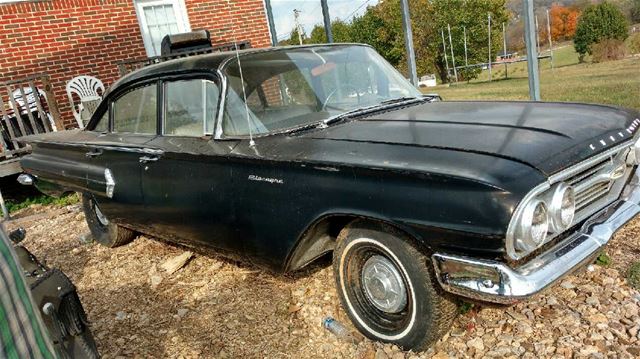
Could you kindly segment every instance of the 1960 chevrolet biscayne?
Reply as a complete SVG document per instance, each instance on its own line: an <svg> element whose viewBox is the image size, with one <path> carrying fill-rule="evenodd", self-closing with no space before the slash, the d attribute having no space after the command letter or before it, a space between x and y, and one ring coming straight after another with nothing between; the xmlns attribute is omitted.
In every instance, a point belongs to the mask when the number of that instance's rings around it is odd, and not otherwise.
<svg viewBox="0 0 640 359"><path fill-rule="evenodd" d="M137 232L192 246L210 247L284 273L297 270L331 251L336 284L343 306L357 328L372 339L395 343L408 350L428 347L448 330L456 312L456 297L485 302L510 304L538 293L578 267L591 261L617 230L640 211L637 168L640 152L637 133L640 113L612 107L580 104L516 102L446 102L420 93L369 46L342 44L248 50L193 56L149 66L125 76L111 87L86 129L26 137L34 152L22 160L22 183L35 183L44 193L82 192L86 218L96 241L111 248L131 241Z"/></svg>

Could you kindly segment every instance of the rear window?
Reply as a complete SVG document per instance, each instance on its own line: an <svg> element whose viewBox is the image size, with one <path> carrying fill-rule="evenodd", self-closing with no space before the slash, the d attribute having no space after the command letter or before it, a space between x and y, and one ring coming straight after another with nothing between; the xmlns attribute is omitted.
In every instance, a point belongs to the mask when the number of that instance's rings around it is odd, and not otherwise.
<svg viewBox="0 0 640 359"><path fill-rule="evenodd" d="M165 112L164 134L168 135L187 136L201 136L213 133L214 121L219 99L219 88L214 82L200 79L169 82L165 83Z"/></svg>
<svg viewBox="0 0 640 359"><path fill-rule="evenodd" d="M132 133L141 134L156 134L157 120L157 86L154 84L135 89L118 98L113 104L114 122L113 128L114 132Z"/></svg>

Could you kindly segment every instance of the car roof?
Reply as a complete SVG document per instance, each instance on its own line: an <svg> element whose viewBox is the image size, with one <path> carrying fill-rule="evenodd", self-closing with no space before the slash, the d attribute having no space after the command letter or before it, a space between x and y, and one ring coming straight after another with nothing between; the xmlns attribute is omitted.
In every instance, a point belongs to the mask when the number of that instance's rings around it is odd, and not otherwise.
<svg viewBox="0 0 640 359"><path fill-rule="evenodd" d="M197 72L212 72L217 70L227 61L236 57L236 51L226 51L206 54L183 57L143 67L124 76L111 85L105 94L105 96L117 89L124 86L151 78L156 78L163 75L168 75L180 73ZM261 48L255 48L239 50L237 55L242 56L249 54L276 51L284 51L292 49L311 48L321 48L331 46L339 47L342 46L370 46L368 45L353 43L334 43L332 44L321 44L294 46L284 46Z"/></svg>

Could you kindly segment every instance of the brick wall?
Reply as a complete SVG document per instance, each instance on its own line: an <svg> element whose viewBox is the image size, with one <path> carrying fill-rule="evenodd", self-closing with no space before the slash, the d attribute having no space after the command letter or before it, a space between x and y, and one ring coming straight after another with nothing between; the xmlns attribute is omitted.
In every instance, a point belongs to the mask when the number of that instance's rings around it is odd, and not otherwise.
<svg viewBox="0 0 640 359"><path fill-rule="evenodd" d="M107 87L118 78L117 61L146 57L140 29L132 0L41 0L6 4L0 4L0 82L38 73L49 73L64 123L69 127L75 125L65 90L66 82L77 75L90 75L101 79ZM212 43L233 41L233 32L239 41L250 40L252 47L262 47L270 45L268 28L262 0L211 0L204 2L200 0L185 0L191 29L206 28L212 33Z"/></svg>

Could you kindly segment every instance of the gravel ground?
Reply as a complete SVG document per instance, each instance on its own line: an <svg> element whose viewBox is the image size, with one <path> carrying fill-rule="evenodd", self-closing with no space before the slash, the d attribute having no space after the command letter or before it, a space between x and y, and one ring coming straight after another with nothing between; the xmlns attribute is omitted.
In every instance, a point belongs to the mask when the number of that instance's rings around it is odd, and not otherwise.
<svg viewBox="0 0 640 359"><path fill-rule="evenodd" d="M136 357L217 358L437 358L482 357L565 358L580 357L603 358L640 358L640 294L626 283L624 275L631 262L640 260L640 220L635 220L618 233L608 250L613 262L609 267L592 266L566 278L560 284L527 302L508 308L475 308L458 318L453 329L434 348L422 353L403 352L395 346L363 341L358 345L338 340L320 326L321 320L330 315L351 326L339 304L330 267L317 266L293 277L274 276L257 268L212 256L197 255L183 268L170 275L161 268L162 263L183 253L183 249L142 237L128 245L110 250L94 244L82 244L78 238L88 232L80 206L73 205L62 208L36 206L19 215L8 227L24 226L28 232L24 245L48 265L61 268L76 284L96 337L99 349L104 358Z"/></svg>

